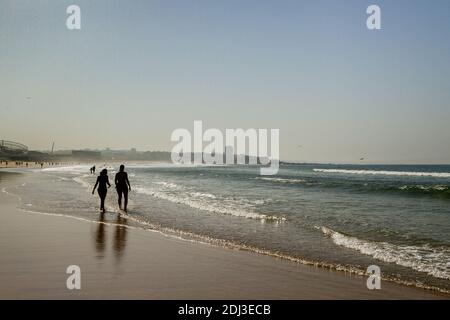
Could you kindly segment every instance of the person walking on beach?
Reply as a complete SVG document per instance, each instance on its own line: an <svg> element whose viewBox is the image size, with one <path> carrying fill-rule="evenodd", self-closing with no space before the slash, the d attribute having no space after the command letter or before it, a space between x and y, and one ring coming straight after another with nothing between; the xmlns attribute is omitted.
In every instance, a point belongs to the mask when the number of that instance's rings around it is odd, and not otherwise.
<svg viewBox="0 0 450 320"><path fill-rule="evenodd" d="M95 185L92 192L93 195L98 185L98 192L101 202L100 209L104 214L106 210L104 206L105 200L107 193L107 184L109 189L109 187L111 187L107 173L107 169L103 169L100 173L100 174L97 178Z"/></svg>
<svg viewBox="0 0 450 320"><path fill-rule="evenodd" d="M124 197L124 211L127 212L128 196L128 191L131 191L131 188L127 173L124 171L125 167L126 166L122 165L120 167L120 171L116 174L115 178L115 182L116 188L118 195L118 200L119 208L122 209L122 194Z"/></svg>

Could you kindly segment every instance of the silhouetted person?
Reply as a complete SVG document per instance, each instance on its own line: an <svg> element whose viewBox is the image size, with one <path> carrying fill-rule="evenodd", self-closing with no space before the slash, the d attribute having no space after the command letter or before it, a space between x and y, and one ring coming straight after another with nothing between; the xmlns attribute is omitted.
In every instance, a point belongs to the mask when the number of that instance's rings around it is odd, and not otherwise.
<svg viewBox="0 0 450 320"><path fill-rule="evenodd" d="M95 164L92 168L93 175L94 173L95 175L96 166L95 168Z"/></svg>
<svg viewBox="0 0 450 320"><path fill-rule="evenodd" d="M124 197L124 211L127 212L128 197L128 193L129 189L131 192L131 187L129 182L127 173L124 170L124 165L120 165L120 171L116 174L115 179L115 183L118 195L118 200L119 208L122 209L122 193Z"/></svg>
<svg viewBox="0 0 450 320"><path fill-rule="evenodd" d="M95 190L96 189L98 184L98 192L101 202L100 209L103 213L106 211L104 205L105 200L107 193L107 184L109 188L110 186L109 179L107 175L107 170L103 169L100 174L97 178L95 185L93 189L92 194L94 194Z"/></svg>

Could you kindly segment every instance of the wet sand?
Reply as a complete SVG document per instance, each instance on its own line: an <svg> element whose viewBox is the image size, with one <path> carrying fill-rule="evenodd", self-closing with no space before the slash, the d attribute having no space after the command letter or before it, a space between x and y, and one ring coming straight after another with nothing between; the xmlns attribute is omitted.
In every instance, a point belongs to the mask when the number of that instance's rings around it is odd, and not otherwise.
<svg viewBox="0 0 450 320"><path fill-rule="evenodd" d="M177 239L154 232L95 222L90 222L63 216L53 216L26 212L18 209L18 198L0 191L0 299L212 299L433 299L450 298L445 295L383 281L381 290L367 290L366 278L299 264L249 252L229 249ZM67 290L66 285L68 265L78 265L81 269L81 290ZM0 169L0 189L17 184L16 175L2 174L6 170Z"/></svg>

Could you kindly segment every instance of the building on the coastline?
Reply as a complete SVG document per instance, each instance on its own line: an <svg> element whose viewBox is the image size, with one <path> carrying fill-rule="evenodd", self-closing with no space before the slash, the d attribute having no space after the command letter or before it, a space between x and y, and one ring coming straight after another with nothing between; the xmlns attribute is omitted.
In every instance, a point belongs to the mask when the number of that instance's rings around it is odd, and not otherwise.
<svg viewBox="0 0 450 320"><path fill-rule="evenodd" d="M28 152L28 148L27 146L17 142L5 140L0 140L0 155L7 156L12 156L23 155L27 153Z"/></svg>
<svg viewBox="0 0 450 320"><path fill-rule="evenodd" d="M97 160L101 159L101 153L100 151L82 150L72 150L72 156L74 159L81 160Z"/></svg>

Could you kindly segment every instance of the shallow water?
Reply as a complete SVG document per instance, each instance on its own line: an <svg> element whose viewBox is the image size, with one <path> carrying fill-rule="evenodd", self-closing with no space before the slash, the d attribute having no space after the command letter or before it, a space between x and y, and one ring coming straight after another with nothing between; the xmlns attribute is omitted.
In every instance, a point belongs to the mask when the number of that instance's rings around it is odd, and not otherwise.
<svg viewBox="0 0 450 320"><path fill-rule="evenodd" d="M450 166L415 166L305 165L283 164L277 176L260 176L258 167L247 166L208 166L184 167L168 165L132 165L127 167L133 190L130 195L129 211L126 216L128 223L146 228L153 228L185 237L220 244L232 245L274 255L314 262L350 271L361 272L374 263L380 267L384 277L410 282L420 286L431 286L450 291ZM10 191L21 196L24 209L35 211L67 214L95 220L98 216L98 197L90 194L96 176L90 175L88 165L30 171L30 178L24 184ZM107 209L114 214L117 210L117 195L112 187L108 195ZM111 166L109 174L112 183L116 169Z"/></svg>

